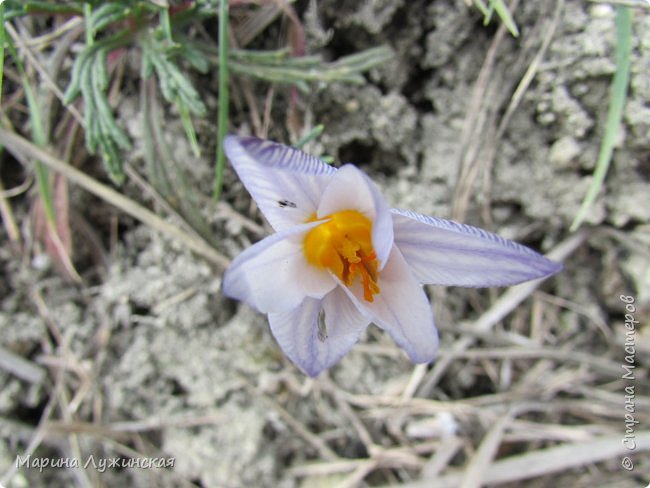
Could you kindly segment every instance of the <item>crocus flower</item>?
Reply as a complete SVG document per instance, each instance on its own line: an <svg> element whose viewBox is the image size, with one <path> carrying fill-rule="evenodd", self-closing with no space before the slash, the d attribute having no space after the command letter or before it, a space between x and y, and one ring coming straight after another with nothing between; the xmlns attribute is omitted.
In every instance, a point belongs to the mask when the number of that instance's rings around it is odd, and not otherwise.
<svg viewBox="0 0 650 488"><path fill-rule="evenodd" d="M228 296L245 302L260 312L268 314L271 331L284 353L306 374L314 376L338 362L357 341L371 322L387 332L415 364L433 361L438 349L438 338L431 307L422 285L429 284L476 287L510 285L551 275L561 269L560 265L521 245L475 227L412 212L389 208L376 185L354 165L347 164L337 169L301 151L276 143L251 137L227 136L224 143L225 151L236 172L275 232L241 253L224 275L223 291Z"/></svg>

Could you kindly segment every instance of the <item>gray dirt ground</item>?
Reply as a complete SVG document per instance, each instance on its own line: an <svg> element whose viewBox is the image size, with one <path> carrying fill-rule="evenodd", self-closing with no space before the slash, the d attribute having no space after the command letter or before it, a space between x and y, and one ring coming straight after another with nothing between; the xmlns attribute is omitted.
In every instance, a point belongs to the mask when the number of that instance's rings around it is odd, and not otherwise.
<svg viewBox="0 0 650 488"><path fill-rule="evenodd" d="M104 279L91 289L67 285L55 272L18 261L6 246L0 247L0 262L6 282L0 287L2 347L48 366L49 383L31 384L0 369L0 459L0 478L23 452L51 395L65 370L67 391L77 395L69 412L53 411L51 421L97 422L106 428L89 434L53 427L36 453L44 457L130 456L135 452L174 459L173 470L109 470L20 469L7 486L130 486L277 487L358 486L351 474L364 472L362 463L335 470L335 462L368 457L379 463L364 476L367 487L413 482L430 473L448 434L461 443L444 474L464 471L492 425L515 400L556 404L520 417L507 433L499 458L568 441L588 441L598 435L624 435L623 384L616 369L624 359L621 294L635 296L639 323L636 339L638 432L649 430L648 361L650 357L650 258L650 12L638 9L635 16L631 79L622 132L604 190L587 221L595 230L566 261L566 270L549 281L474 347L476 351L508 346L539 347L567 353L566 358L510 360L466 358L452 361L441 379L425 393L431 403L401 408L384 398L399 398L414 368L386 335L371 327L359 345L321 380L307 380L280 355L263 316L220 295L220 274L185 249L141 226L130 230L111 255ZM339 55L388 42L397 55L361 86L337 85L319 87L304 100L309 115L327 130L308 150L359 164L380 184L393 206L445 217L451 216L460 165L476 163L478 169L463 219L547 252L570 235L568 229L588 186L606 117L609 84L614 70L614 8L578 0L521 2L515 17L523 33L518 41L504 34L477 106L472 105L479 75L498 28L480 26L480 17L461 0L348 2L325 0L303 14L311 49ZM498 295L494 291L430 288L444 351L450 350ZM617 456L544 477L532 485L520 480L513 486L594 486L645 486L650 480L650 466L639 452L633 473L621 469ZM495 135L518 82L552 28L556 31L537 73L501 134ZM242 226L216 219L215 229L222 247L231 257L259 237ZM225 199L238 211L261 223L229 169ZM42 315L55 322L66 346L57 352L43 348L49 333ZM185 147L181 125L172 120L166 127L178 153ZM366 439L391 453L379 461ZM127 101L119 106L124 120L137 109ZM280 121L269 137L285 138ZM316 462L329 463L321 472L304 466ZM557 5L565 5L555 27L552 19ZM45 307L39 312L34 306L36 289ZM190 177L205 181L204 174L193 166ZM284 121L283 106L276 106L275 120ZM446 486L437 475L426 486ZM527 343L508 342L513 336L531 339Z"/></svg>

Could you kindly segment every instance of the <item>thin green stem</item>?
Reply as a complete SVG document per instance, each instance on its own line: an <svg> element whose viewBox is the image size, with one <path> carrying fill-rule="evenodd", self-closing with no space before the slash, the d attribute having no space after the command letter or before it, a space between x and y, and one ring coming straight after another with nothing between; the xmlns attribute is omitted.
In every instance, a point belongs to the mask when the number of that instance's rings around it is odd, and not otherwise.
<svg viewBox="0 0 650 488"><path fill-rule="evenodd" d="M201 152L196 135L192 122L190 113L187 105L179 101L177 104L179 111L180 118L190 145L193 154L197 158L201 156Z"/></svg>
<svg viewBox="0 0 650 488"><path fill-rule="evenodd" d="M474 0L474 4L479 11L484 15L484 25L488 25L491 21L493 12L496 12L513 37L519 37L519 31L513 19L511 14L503 0L489 0L489 6L482 0Z"/></svg>
<svg viewBox="0 0 650 488"><path fill-rule="evenodd" d="M160 15L160 20L165 39L171 43L173 43L173 38L172 34L171 21L169 11L169 7L161 8Z"/></svg>
<svg viewBox="0 0 650 488"><path fill-rule="evenodd" d="M300 149L305 145L316 138L321 135L324 130L324 124L319 124L311 129L311 130L300 138L294 145L295 148Z"/></svg>
<svg viewBox="0 0 650 488"><path fill-rule="evenodd" d="M490 0L490 9L494 9L501 19L501 20L514 38L519 36L519 31L516 25L508 8L505 4L503 0Z"/></svg>
<svg viewBox="0 0 650 488"><path fill-rule="evenodd" d="M35 2L22 2L19 9L15 3L10 4L8 10L5 10L5 22L15 18L27 15L52 14L59 14L69 16L82 15L83 12L81 8L73 5L61 5L55 4L51 1L39 1ZM4 0L0 3L5 3Z"/></svg>
<svg viewBox="0 0 650 488"><path fill-rule="evenodd" d="M21 60L12 42L8 42L8 47L18 69L27 101L30 123L32 130L32 139L37 146L42 147L46 146L47 140L39 107L39 105ZM35 175L39 194L41 198L47 221L49 225L55 228L56 222L55 212L50 183L48 169L38 160L34 162Z"/></svg>
<svg viewBox="0 0 650 488"><path fill-rule="evenodd" d="M629 81L630 69L632 26L632 17L631 8L624 6L618 6L616 19L617 31L616 60L616 71L613 78L607 118L604 133L599 152L595 170L593 174L591 184L579 210L570 228L572 232L578 229L584 220L603 185L611 160L616 140L617 134L620 129Z"/></svg>
<svg viewBox="0 0 650 488"><path fill-rule="evenodd" d="M216 163L213 196L214 200L218 200L221 194L223 182L223 172L225 164L225 154L223 148L223 142L228 128L229 108L228 79L228 0L220 0L219 9L219 85L218 136Z"/></svg>
<svg viewBox="0 0 650 488"><path fill-rule="evenodd" d="M94 34L91 22L92 7L90 3L84 3L83 8L84 15L86 26L85 31L85 35L86 45L89 47L93 45L94 39Z"/></svg>

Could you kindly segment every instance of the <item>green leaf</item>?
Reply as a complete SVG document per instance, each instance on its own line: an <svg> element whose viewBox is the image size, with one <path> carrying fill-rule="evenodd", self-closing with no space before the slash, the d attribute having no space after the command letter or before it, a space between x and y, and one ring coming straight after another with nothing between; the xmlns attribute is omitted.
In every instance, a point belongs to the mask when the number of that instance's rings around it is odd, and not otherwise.
<svg viewBox="0 0 650 488"><path fill-rule="evenodd" d="M39 147L44 147L47 143L47 135L43 123L42 115L40 110L41 104L39 104L26 73L21 59L18 55L11 39L6 39L9 51L18 69L27 102L28 110L33 142ZM48 224L54 228L56 225L56 218L55 209L50 182L48 169L38 160L34 162L34 168L38 191L43 207Z"/></svg>
<svg viewBox="0 0 650 488"><path fill-rule="evenodd" d="M595 169L590 186L579 210L570 228L571 232L577 230L585 218L603 185L611 161L617 134L620 129L630 76L632 27L632 17L631 8L624 6L618 6L616 19L617 31L616 58L616 71L613 78L605 130L601 144Z"/></svg>
<svg viewBox="0 0 650 488"><path fill-rule="evenodd" d="M300 149L308 143L316 138L321 135L324 130L324 124L319 124L311 129L311 130L299 139L294 145L295 148Z"/></svg>
<svg viewBox="0 0 650 488"><path fill-rule="evenodd" d="M488 25L491 20L493 12L496 12L513 37L519 37L519 31L509 10L503 0L489 0L489 6L487 6L483 0L474 0L474 4L479 11L484 15L484 25Z"/></svg>
<svg viewBox="0 0 650 488"><path fill-rule="evenodd" d="M169 102L178 105L181 112L180 107L182 105L193 114L203 116L208 112L200 96L189 79L176 64L175 60L190 51L192 60L190 62L198 63L203 69L208 61L202 62L198 61L199 50L188 48L186 44L171 44L155 35L147 35L146 33L138 38L143 50L143 74L150 75L154 70L158 79L163 97Z"/></svg>
<svg viewBox="0 0 650 488"><path fill-rule="evenodd" d="M93 10L88 19L88 25L91 30L93 35L107 26L115 22L123 20L133 12L130 6L111 2L110 3L106 3Z"/></svg>
<svg viewBox="0 0 650 488"><path fill-rule="evenodd" d="M71 80L64 96L64 103L71 103L81 94L85 104L85 128L86 144L90 152L101 151L105 168L113 181L119 184L124 180L120 151L130 149L131 143L125 131L118 126L107 98L109 79L106 62L108 53L129 41L128 32L123 31L111 37L98 41L94 41L92 45L86 47L78 56L72 69Z"/></svg>
<svg viewBox="0 0 650 488"><path fill-rule="evenodd" d="M514 38L519 36L519 31L510 12L508 8L505 4L503 0L490 0L490 8L494 10L499 16L501 20Z"/></svg>
<svg viewBox="0 0 650 488"><path fill-rule="evenodd" d="M6 8L5 16L5 20L10 20L14 18L36 13L45 14L81 15L83 12L81 1L78 5L60 4L49 1L34 1L12 0L6 0L4 4Z"/></svg>
<svg viewBox="0 0 650 488"><path fill-rule="evenodd" d="M258 51L234 51L230 57L229 64L234 72L277 83L288 83L293 85L304 92L308 92L309 88L308 82L343 82L360 84L365 81L362 73L380 65L392 57L393 53L387 46L379 46L340 59L331 63L324 63L319 56L289 57L287 50L273 51L266 53Z"/></svg>
<svg viewBox="0 0 650 488"><path fill-rule="evenodd" d="M223 183L223 172L225 164L225 154L223 146L223 142L228 129L229 113L229 52L228 33L229 7L228 0L220 0L219 5L219 103L217 137L217 148L215 170L215 176L213 186L213 198L215 201L219 200L221 194Z"/></svg>

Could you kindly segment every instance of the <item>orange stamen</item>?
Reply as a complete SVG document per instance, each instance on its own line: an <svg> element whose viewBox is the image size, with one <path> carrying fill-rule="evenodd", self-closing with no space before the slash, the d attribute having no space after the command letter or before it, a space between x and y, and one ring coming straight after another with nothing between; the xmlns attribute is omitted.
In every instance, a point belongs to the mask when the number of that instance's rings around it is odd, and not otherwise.
<svg viewBox="0 0 650 488"><path fill-rule="evenodd" d="M303 244L305 256L309 263L318 267L330 270L347 286L351 286L356 277L360 275L364 292L364 299L369 302L374 302L374 295L379 294L380 288L377 283L378 279L378 260L372 244L372 224L370 220L359 212L352 210L344 210L323 218L329 220L311 230L305 238ZM315 215L311 220L316 220Z"/></svg>

